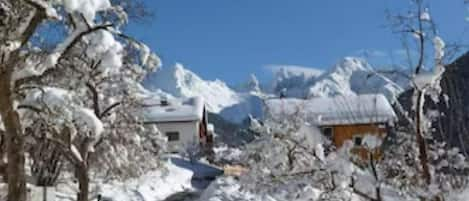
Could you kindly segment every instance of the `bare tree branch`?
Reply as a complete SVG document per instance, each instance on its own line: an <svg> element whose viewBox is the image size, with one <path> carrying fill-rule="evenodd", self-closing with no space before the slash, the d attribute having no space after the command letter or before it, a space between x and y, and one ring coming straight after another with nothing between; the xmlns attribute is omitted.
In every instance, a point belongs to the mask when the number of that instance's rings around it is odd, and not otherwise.
<svg viewBox="0 0 469 201"><path fill-rule="evenodd" d="M101 119L103 117L107 115L115 108L121 105L122 103L120 102L116 102L118 103L115 103L106 108L106 109L97 117Z"/></svg>
<svg viewBox="0 0 469 201"><path fill-rule="evenodd" d="M92 102L95 115L99 117L99 115L101 115L99 103L99 93L94 85L89 82L87 82L86 85L90 91L92 95Z"/></svg>
<svg viewBox="0 0 469 201"><path fill-rule="evenodd" d="M37 113L41 113L44 111L42 110L41 109L31 105L20 105L19 104L18 109L27 109Z"/></svg>

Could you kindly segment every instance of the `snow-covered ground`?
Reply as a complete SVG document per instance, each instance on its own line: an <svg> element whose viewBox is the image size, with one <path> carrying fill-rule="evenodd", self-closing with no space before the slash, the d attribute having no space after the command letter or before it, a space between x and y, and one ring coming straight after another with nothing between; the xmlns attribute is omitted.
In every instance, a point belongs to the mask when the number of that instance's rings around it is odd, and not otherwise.
<svg viewBox="0 0 469 201"><path fill-rule="evenodd" d="M161 168L149 172L137 178L124 181L110 181L94 180L92 187L96 200L97 194L101 194L103 200L110 201L162 201L179 194L197 194L204 189L210 180L216 176L222 174L222 171L212 166L199 162L192 163L189 161L177 156L171 156L166 159ZM75 200L75 196L77 191L76 184L70 183L65 183L57 186L57 193L58 201L70 201Z"/></svg>
<svg viewBox="0 0 469 201"><path fill-rule="evenodd" d="M137 179L122 183L108 184L104 184L102 188L102 194L104 198L117 201L151 201L162 200L175 193L187 191L196 191L191 184L191 179L193 175L192 171L175 165L170 161L165 165L164 170L150 172Z"/></svg>
<svg viewBox="0 0 469 201"><path fill-rule="evenodd" d="M264 199L258 195L245 191L243 191L242 187L234 178L230 177L226 177L217 180L208 187L200 197L199 201L258 201L265 200L274 201L271 199Z"/></svg>
<svg viewBox="0 0 469 201"><path fill-rule="evenodd" d="M240 157L242 153L242 151L240 148L234 147L229 147L225 145L221 145L223 146L215 147L214 146L215 157L215 161L218 161L231 162L239 160Z"/></svg>

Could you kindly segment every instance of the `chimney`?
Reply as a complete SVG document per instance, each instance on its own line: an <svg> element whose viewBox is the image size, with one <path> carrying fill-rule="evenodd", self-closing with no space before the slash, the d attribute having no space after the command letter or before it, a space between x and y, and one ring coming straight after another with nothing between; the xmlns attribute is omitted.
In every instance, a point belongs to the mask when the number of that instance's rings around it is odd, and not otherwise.
<svg viewBox="0 0 469 201"><path fill-rule="evenodd" d="M168 102L167 98L162 98L160 101L161 106L169 106L169 100Z"/></svg>

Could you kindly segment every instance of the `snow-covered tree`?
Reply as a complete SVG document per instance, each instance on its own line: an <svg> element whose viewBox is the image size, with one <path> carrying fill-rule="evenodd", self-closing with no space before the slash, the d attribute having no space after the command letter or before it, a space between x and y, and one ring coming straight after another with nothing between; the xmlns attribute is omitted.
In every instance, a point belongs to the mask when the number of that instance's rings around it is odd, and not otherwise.
<svg viewBox="0 0 469 201"><path fill-rule="evenodd" d="M404 75L410 80L413 94L410 111L405 111L397 104L409 128L401 130L391 137L392 142L386 150L384 159L380 165L385 171L385 180L395 187L407 192L413 193L416 197L439 200L451 189L459 189L463 187L465 175L462 173L466 163L460 152L439 141L432 136L433 130L433 122L439 112L428 107L426 103L430 100L434 102L439 102L440 97L445 97L441 93L440 81L445 71L446 45L440 36L430 11L426 6L427 2L423 0L410 0L412 9L404 14L390 15L393 31L402 34L402 40L408 55L408 68L414 70L410 76ZM456 163L448 164L446 160L456 160ZM413 52L417 53L416 59L411 56ZM445 183L443 178L453 178ZM441 162L445 164L442 169Z"/></svg>
<svg viewBox="0 0 469 201"><path fill-rule="evenodd" d="M126 11L130 2L122 0L111 1L69 0L57 1L35 0L0 0L1 29L0 33L0 114L4 129L5 153L7 160L6 174L8 178L8 201L26 201L25 150L28 142L38 143L37 138L29 141L30 133L40 133L48 140L60 146L65 156L76 168L78 177L86 179L92 159L102 160L101 156L108 156L106 163L101 163L100 167L115 167L124 165L123 158L136 157L132 153L154 153L157 149L159 139L148 140L140 138L144 133L138 119L132 118L132 112L123 108L135 107L139 87L138 82L147 70L159 66L159 59L144 45L119 32L119 28L127 22L128 18ZM62 35L55 39L60 41L51 47L38 44L46 38L41 31L51 25L56 30L63 30ZM82 191L79 195L79 200L88 200L86 181L79 183ZM136 144L140 150L122 149L126 143ZM97 149L110 151L93 155ZM134 164L139 169L144 164ZM40 128L40 132L33 131Z"/></svg>

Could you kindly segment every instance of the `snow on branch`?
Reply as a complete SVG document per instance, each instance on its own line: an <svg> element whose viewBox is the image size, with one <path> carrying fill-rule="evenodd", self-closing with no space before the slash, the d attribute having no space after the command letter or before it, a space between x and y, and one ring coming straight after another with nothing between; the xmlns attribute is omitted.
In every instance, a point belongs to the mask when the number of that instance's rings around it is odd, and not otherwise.
<svg viewBox="0 0 469 201"><path fill-rule="evenodd" d="M101 121L94 113L92 110L85 108L81 107L77 107L75 110L73 118L75 122L79 124L78 126L84 126L88 128L94 135L96 139L103 133L104 129L103 123Z"/></svg>
<svg viewBox="0 0 469 201"><path fill-rule="evenodd" d="M97 12L106 10L111 8L111 4L109 0L63 0L63 4L65 9L68 13L81 13L85 17L88 22L90 22L94 20Z"/></svg>
<svg viewBox="0 0 469 201"><path fill-rule="evenodd" d="M24 68L14 73L13 77L16 83L20 84L24 83L29 80L35 80L40 79L45 72L50 69L55 67L72 49L79 42L86 36L101 30L106 30L114 25L110 24L105 24L103 25L99 25L91 28L84 31L77 30L71 34L62 43L57 46L53 53L49 55L44 63L40 63L36 66L32 65Z"/></svg>
<svg viewBox="0 0 469 201"><path fill-rule="evenodd" d="M115 32L113 33L123 38L129 42L131 46L138 50L139 51L140 61L141 65L153 71L158 69L162 66L162 62L160 58L154 53L152 53L149 47L145 44L129 36L119 32Z"/></svg>
<svg viewBox="0 0 469 201"><path fill-rule="evenodd" d="M26 2L33 6L38 10L46 14L47 19L48 18L60 20L61 18L57 11L50 2L46 2L42 0L27 0Z"/></svg>
<svg viewBox="0 0 469 201"><path fill-rule="evenodd" d="M427 7L421 14L420 16L420 20L425 21L431 21L431 16Z"/></svg>
<svg viewBox="0 0 469 201"><path fill-rule="evenodd" d="M110 73L115 73L119 72L123 64L123 54L124 48L122 44L114 38L113 34L106 30L99 30L85 37L85 39L87 42L86 55L91 58L100 62L97 66L101 74L107 75Z"/></svg>
<svg viewBox="0 0 469 201"><path fill-rule="evenodd" d="M74 125L78 130L82 130L82 133L94 139L98 139L104 130L103 124L93 111L84 107L78 105L73 102L75 98L72 92L63 89L48 87L32 90L32 93L28 94L25 100L20 105L19 109L29 109L35 112L41 113L53 125ZM22 112L22 116L28 115L26 113Z"/></svg>
<svg viewBox="0 0 469 201"><path fill-rule="evenodd" d="M434 49L435 53L435 59L436 65L435 74L437 75L442 73L443 72L440 72L444 70L441 68L445 66L442 66L442 62L445 55L445 49L446 45L442 38L438 36L436 36L433 40Z"/></svg>

